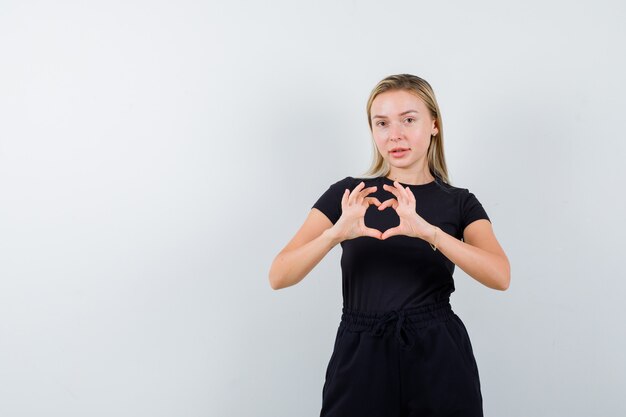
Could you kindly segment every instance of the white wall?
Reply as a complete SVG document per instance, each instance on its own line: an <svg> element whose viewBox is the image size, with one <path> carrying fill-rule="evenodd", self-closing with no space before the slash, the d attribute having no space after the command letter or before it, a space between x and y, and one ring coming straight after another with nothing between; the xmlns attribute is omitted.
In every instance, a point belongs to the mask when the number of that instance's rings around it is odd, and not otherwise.
<svg viewBox="0 0 626 417"><path fill-rule="evenodd" d="M448 164L453 184L471 189L485 206L513 268L509 291L492 291L456 268L453 307L468 326L480 371L486 416L616 416L625 414L626 369L623 296L626 286L620 260L625 229L624 215L626 70L623 48L626 7L619 1L533 2L457 2L373 1L275 2L125 1L77 2L2 1L0 14L0 416L319 416L323 379L341 312L340 247L335 247L301 284L275 292L269 287L268 272L272 260L300 226L314 201L333 181L365 171L372 155L364 105L372 87L386 75L409 72L429 80L442 109Z"/></svg>

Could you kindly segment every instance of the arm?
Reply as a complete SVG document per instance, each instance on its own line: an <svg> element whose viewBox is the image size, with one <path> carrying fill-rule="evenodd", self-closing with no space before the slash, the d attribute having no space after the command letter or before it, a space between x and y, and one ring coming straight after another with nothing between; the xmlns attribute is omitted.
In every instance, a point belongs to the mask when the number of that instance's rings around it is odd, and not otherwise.
<svg viewBox="0 0 626 417"><path fill-rule="evenodd" d="M494 235L491 222L485 219L480 219L471 223L465 228L462 241L446 233L437 226L436 231L436 240L434 231L428 236L421 237L432 244L436 244L437 249L452 262L473 278L490 288L505 291L510 285L510 265L507 257Z"/></svg>
<svg viewBox="0 0 626 417"><path fill-rule="evenodd" d="M269 274L269 278L272 289L277 290L297 284L316 266L333 247L341 241L338 237L331 221L318 209L313 208L301 228L287 245L276 257L272 263Z"/></svg>

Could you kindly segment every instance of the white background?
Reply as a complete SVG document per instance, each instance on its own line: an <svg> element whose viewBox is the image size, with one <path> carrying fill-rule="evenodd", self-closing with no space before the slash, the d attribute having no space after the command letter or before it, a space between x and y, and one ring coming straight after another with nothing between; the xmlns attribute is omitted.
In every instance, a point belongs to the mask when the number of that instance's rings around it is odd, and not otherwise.
<svg viewBox="0 0 626 417"><path fill-rule="evenodd" d="M323 380L341 311L340 246L336 247L300 284L274 292L267 277L272 260L298 229L313 204L332 182L364 172L372 156L365 109L368 94L379 80L390 74L413 73L431 82L442 110L446 156L453 185L471 189L482 203L511 262L511 287L505 292L491 290L456 268L453 307L467 325L480 371L486 417L625 415L626 345L622 255L626 207L624 191L626 80L624 2L615 1L531 1L517 2L318 1L314 2L103 1L99 2L1 1L0 6L0 416L319 416Z"/></svg>

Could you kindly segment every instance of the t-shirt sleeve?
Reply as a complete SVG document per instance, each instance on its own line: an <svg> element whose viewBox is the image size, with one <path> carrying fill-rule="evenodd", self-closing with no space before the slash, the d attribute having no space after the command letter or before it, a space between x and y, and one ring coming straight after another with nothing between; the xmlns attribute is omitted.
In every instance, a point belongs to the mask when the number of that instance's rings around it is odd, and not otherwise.
<svg viewBox="0 0 626 417"><path fill-rule="evenodd" d="M329 186L329 187L317 200L311 208L316 208L326 215L334 225L340 217L342 212L341 207L341 200L345 189L353 190L351 184L352 177L347 177L341 180L340 180Z"/></svg>
<svg viewBox="0 0 626 417"><path fill-rule="evenodd" d="M469 190L465 189L462 195L461 206L461 232L463 232L466 226L470 224L474 221L480 219L487 219L491 223L490 219L482 205L473 193L469 192Z"/></svg>

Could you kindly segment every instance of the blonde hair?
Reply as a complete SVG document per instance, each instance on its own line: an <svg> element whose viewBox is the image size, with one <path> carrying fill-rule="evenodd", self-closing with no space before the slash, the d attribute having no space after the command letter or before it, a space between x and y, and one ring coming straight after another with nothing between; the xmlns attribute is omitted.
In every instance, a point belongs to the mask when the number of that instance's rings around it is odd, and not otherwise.
<svg viewBox="0 0 626 417"><path fill-rule="evenodd" d="M423 100L438 128L438 134L435 136L431 136L431 142L427 154L429 172L439 181L450 185L445 159L443 143L443 129L441 115L435 95L431 86L426 80L411 74L398 74L388 76L379 82L374 88L370 94L366 108L369 127L372 133L371 107L374 100L381 93L394 90L404 90L415 95ZM362 178L386 176L390 173L390 167L388 163L379 152L372 134L373 155L374 155L371 165Z"/></svg>

